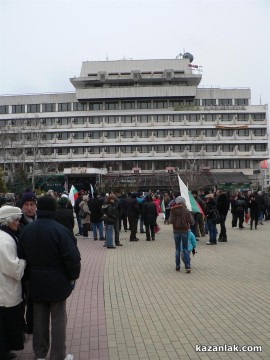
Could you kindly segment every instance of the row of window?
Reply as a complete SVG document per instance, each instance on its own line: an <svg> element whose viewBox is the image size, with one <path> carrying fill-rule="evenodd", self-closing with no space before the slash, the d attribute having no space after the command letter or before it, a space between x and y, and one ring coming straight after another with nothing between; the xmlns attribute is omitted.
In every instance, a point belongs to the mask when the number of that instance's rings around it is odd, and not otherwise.
<svg viewBox="0 0 270 360"><path fill-rule="evenodd" d="M194 138L199 137L203 135L207 138L220 136L225 137L232 137L235 135L241 137L249 137L250 135L262 137L266 135L266 129L237 129L239 130L225 129L221 130L211 129L199 130L193 129L179 130L175 129L173 130L151 130L111 131L104 131L82 132L70 133L66 132L56 133L43 133L40 135L42 139L47 140L52 140L56 138L60 140L67 140L71 138L78 139L100 139L104 137L108 139L116 139L120 136L123 138L128 138L128 139L136 137L149 139L152 136L159 138L165 138L168 136L180 138L183 137L189 137ZM31 133L25 136L31 138Z"/></svg>
<svg viewBox="0 0 270 360"><path fill-rule="evenodd" d="M53 103L33 104L11 105L11 113L33 113L48 112L79 111L86 111L91 110L95 111L102 110L113 110L148 109L162 109L171 107L175 108L185 106L234 106L232 105L241 106L248 105L248 99L196 99L192 100L184 99L178 100L165 100L125 101L95 102L81 103L79 102ZM6 114L10 113L9 105L0 105L0 114Z"/></svg>
<svg viewBox="0 0 270 360"><path fill-rule="evenodd" d="M253 149L257 152L266 152L266 144L254 144L251 146L244 144L239 145L203 145L205 146L197 145L162 145L152 146L148 145L138 146L129 146L91 147L62 148L40 148L39 151L41 155L51 155L56 154L63 155L67 155L71 152L74 154L84 154L88 152L92 154L99 154L103 153L110 154L116 154L120 152L124 154L132 154L136 152L144 154L150 153L153 151L157 153L167 153L169 150L173 153L180 154L186 152L194 153L198 153L203 150L210 153L217 152L219 149L223 152L233 152L236 150L243 152L248 152ZM30 156L34 155L34 148L25 148L25 154ZM13 149L14 154L16 153L16 149Z"/></svg>
<svg viewBox="0 0 270 360"><path fill-rule="evenodd" d="M0 120L0 128L8 125L17 127L28 126L38 126L71 125L71 124L78 125L93 124L97 125L106 124L116 124L120 123L124 124L147 123L153 122L158 123L177 122L201 122L199 121L208 122L237 122L260 121L265 120L265 113L232 114L197 114L157 115L142 115L110 116L77 117L71 117L32 119L26 119Z"/></svg>

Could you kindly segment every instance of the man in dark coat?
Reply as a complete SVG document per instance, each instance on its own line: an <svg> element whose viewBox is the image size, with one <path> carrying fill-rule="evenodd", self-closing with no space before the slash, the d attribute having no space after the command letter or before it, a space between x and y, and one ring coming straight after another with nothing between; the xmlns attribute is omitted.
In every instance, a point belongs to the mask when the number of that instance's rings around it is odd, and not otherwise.
<svg viewBox="0 0 270 360"><path fill-rule="evenodd" d="M158 214L157 211L156 205L153 203L151 195L147 195L142 205L142 213L141 218L143 221L145 226L146 232L146 240L148 241L155 240L155 233L154 228L156 224ZM151 233L151 240L150 237L150 231Z"/></svg>
<svg viewBox="0 0 270 360"><path fill-rule="evenodd" d="M23 231L20 237L20 241L24 258L27 262L27 273L29 277L29 287L34 306L33 350L38 359L45 359L50 347L49 327L51 322L51 347L50 358L66 359L66 326L67 322L66 307L66 300L70 295L74 287L75 280L78 279L80 272L80 254L73 234L66 228L55 220L56 204L56 200L50 196L43 196L38 199L37 206L37 220L28 225ZM68 355L67 358L72 359L72 356Z"/></svg>
<svg viewBox="0 0 270 360"><path fill-rule="evenodd" d="M223 242L227 242L227 235L226 228L225 224L227 215L230 207L230 201L225 193L221 188L217 193L218 197L217 195L216 205L220 216L220 232L219 236L218 241Z"/></svg>
<svg viewBox="0 0 270 360"><path fill-rule="evenodd" d="M90 198L88 202L88 206L91 213L91 220L93 231L94 240L98 240L98 232L99 234L99 240L105 240L103 230L104 232L102 217L102 205L104 201L99 198L97 192L93 192L93 198Z"/></svg>
<svg viewBox="0 0 270 360"><path fill-rule="evenodd" d="M74 222L73 209L72 211L69 207L70 205L70 201L67 197L63 196L58 200L58 207L56 211L56 218L55 216L56 221L60 223L70 230L72 233L73 235Z"/></svg>
<svg viewBox="0 0 270 360"><path fill-rule="evenodd" d="M140 213L140 209L139 204L136 198L137 196L137 194L133 192L129 198L127 198L127 213L130 229L131 230L130 237L130 241L136 241L140 240L136 237L137 230L137 226Z"/></svg>

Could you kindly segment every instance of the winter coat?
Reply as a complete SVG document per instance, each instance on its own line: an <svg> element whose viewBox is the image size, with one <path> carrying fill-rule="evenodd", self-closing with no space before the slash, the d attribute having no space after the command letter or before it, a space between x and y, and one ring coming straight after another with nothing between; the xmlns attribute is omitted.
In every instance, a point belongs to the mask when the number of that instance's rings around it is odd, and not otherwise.
<svg viewBox="0 0 270 360"><path fill-rule="evenodd" d="M82 218L81 217L81 222L82 226L84 224L90 224L91 220L90 219L90 214L91 214L89 209L87 201L84 201L83 199L79 205L80 210L82 208L86 215L86 217Z"/></svg>
<svg viewBox="0 0 270 360"><path fill-rule="evenodd" d="M112 204L111 203L107 203L102 205L102 214L103 214L102 218L104 222L105 225L114 225L117 220L118 216L118 211L116 207Z"/></svg>
<svg viewBox="0 0 270 360"><path fill-rule="evenodd" d="M63 301L68 298L72 291L73 287L72 282L78 278L80 273L80 253L75 243L76 241L73 234L65 227L56 221L54 211L37 211L37 220L26 226L19 238L24 257L27 262L27 269L29 281L31 297L34 302L56 302Z"/></svg>
<svg viewBox="0 0 270 360"><path fill-rule="evenodd" d="M75 200L74 207L74 211L76 215L79 213L80 208L79 206L82 201L82 196L77 196L79 197Z"/></svg>
<svg viewBox="0 0 270 360"><path fill-rule="evenodd" d="M189 230L188 235L188 251L190 252L194 249L196 248L197 244L195 235ZM181 241L180 251L183 251L182 243Z"/></svg>
<svg viewBox="0 0 270 360"><path fill-rule="evenodd" d="M60 223L70 230L73 234L74 222L74 220L73 211L69 209L65 208L58 208L56 211L56 215L55 217L56 221Z"/></svg>
<svg viewBox="0 0 270 360"><path fill-rule="evenodd" d="M248 207L250 208L250 216L254 218L259 216L260 210L260 209L259 205L255 199L250 199L248 203Z"/></svg>
<svg viewBox="0 0 270 360"><path fill-rule="evenodd" d="M126 217L127 215L127 201L125 197L124 196L120 196L119 198L120 204L121 202L121 206L122 212L121 217Z"/></svg>
<svg viewBox="0 0 270 360"><path fill-rule="evenodd" d="M127 216L131 218L139 218L140 211L140 207L138 202L136 198L128 198L127 201Z"/></svg>
<svg viewBox="0 0 270 360"><path fill-rule="evenodd" d="M17 251L17 246L16 242L13 237L6 232L0 229L0 307L13 307L17 305L22 302L22 287L21 280L23 276L26 265L26 261L18 258Z"/></svg>
<svg viewBox="0 0 270 360"><path fill-rule="evenodd" d="M173 225L173 228L174 232L178 232L185 233L190 229L190 225L194 225L194 219L191 212L187 209L185 205L180 204L180 205L176 204L175 206L171 208L169 223Z"/></svg>
<svg viewBox="0 0 270 360"><path fill-rule="evenodd" d="M153 199L153 203L155 204L157 210L157 214L160 214L161 213L160 200L158 199Z"/></svg>
<svg viewBox="0 0 270 360"><path fill-rule="evenodd" d="M217 198L216 204L220 215L227 215L230 206L230 202L228 198L225 193L221 193Z"/></svg>
<svg viewBox="0 0 270 360"><path fill-rule="evenodd" d="M143 220L145 225L155 225L158 213L157 212L156 205L151 201L146 201L143 203L142 210L142 220Z"/></svg>
<svg viewBox="0 0 270 360"><path fill-rule="evenodd" d="M210 219L215 220L216 217L214 212L214 208L217 208L216 204L214 199L209 198L206 204L205 214L208 221Z"/></svg>
<svg viewBox="0 0 270 360"><path fill-rule="evenodd" d="M97 197L89 199L88 204L89 209L91 213L91 222L94 223L98 223L102 221L102 201L98 198Z"/></svg>

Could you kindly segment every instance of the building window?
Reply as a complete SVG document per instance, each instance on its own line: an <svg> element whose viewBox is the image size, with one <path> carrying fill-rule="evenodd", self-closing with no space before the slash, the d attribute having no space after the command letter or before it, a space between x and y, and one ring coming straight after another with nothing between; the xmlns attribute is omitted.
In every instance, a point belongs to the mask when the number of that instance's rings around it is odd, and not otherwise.
<svg viewBox="0 0 270 360"><path fill-rule="evenodd" d="M71 111L71 103L59 103L58 106L58 111L61 112L67 111Z"/></svg>
<svg viewBox="0 0 270 360"><path fill-rule="evenodd" d="M68 140L69 138L69 133L58 133L56 137L57 137L58 140Z"/></svg>
<svg viewBox="0 0 270 360"><path fill-rule="evenodd" d="M108 139L116 139L118 136L118 132L114 131L108 131L107 136Z"/></svg>
<svg viewBox="0 0 270 360"><path fill-rule="evenodd" d="M235 162L236 168L241 169L245 169L250 168L250 160L235 160Z"/></svg>
<svg viewBox="0 0 270 360"><path fill-rule="evenodd" d="M122 115L121 120L122 123L131 124L133 121L133 116L123 116Z"/></svg>
<svg viewBox="0 0 270 360"><path fill-rule="evenodd" d="M224 137L229 137L233 136L234 131L232 130L221 130L221 135Z"/></svg>
<svg viewBox="0 0 270 360"><path fill-rule="evenodd" d="M266 144L255 144L254 146L254 150L257 152L265 152L266 150Z"/></svg>
<svg viewBox="0 0 270 360"><path fill-rule="evenodd" d="M40 104L28 104L27 107L27 112L30 113L35 113L40 112Z"/></svg>
<svg viewBox="0 0 270 360"><path fill-rule="evenodd" d="M220 160L220 168L223 169L233 169L234 167L234 160Z"/></svg>
<svg viewBox="0 0 270 360"><path fill-rule="evenodd" d="M168 145L157 145L159 146L154 146L154 151L158 153L164 153L168 151Z"/></svg>
<svg viewBox="0 0 270 360"><path fill-rule="evenodd" d="M100 132L99 131L95 131L93 132L88 132L88 137L92 139L100 139L101 135L102 136Z"/></svg>
<svg viewBox="0 0 270 360"><path fill-rule="evenodd" d="M205 148L206 152L217 152L218 148L217 145L206 145Z"/></svg>
<svg viewBox="0 0 270 360"><path fill-rule="evenodd" d="M97 111L102 110L103 110L103 103L101 102L97 102L99 103L89 103L89 110Z"/></svg>
<svg viewBox="0 0 270 360"><path fill-rule="evenodd" d="M248 137L249 135L249 129L239 129L237 130L236 131L237 135L241 137Z"/></svg>
<svg viewBox="0 0 270 360"><path fill-rule="evenodd" d="M119 117L115 116L107 116L109 117L105 117L105 123L109 124L113 124L118 123L119 119Z"/></svg>
<svg viewBox="0 0 270 360"><path fill-rule="evenodd" d="M150 123L151 121L151 116L147 115L140 115L142 116L137 116L137 122L142 123Z"/></svg>
<svg viewBox="0 0 270 360"><path fill-rule="evenodd" d="M216 99L202 99L202 106L216 106Z"/></svg>
<svg viewBox="0 0 270 360"><path fill-rule="evenodd" d="M216 137L217 135L217 130L207 129L204 131L205 136L208 137Z"/></svg>
<svg viewBox="0 0 270 360"><path fill-rule="evenodd" d="M56 104L54 103L45 103L43 104L42 105L42 112L55 112L56 108Z"/></svg>
<svg viewBox="0 0 270 360"><path fill-rule="evenodd" d="M8 114L8 106L7 105L4 105L0 106L0 114Z"/></svg>
<svg viewBox="0 0 270 360"><path fill-rule="evenodd" d="M94 154L100 154L102 152L101 149L102 148L96 147L89 147L88 150L89 153Z"/></svg>
<svg viewBox="0 0 270 360"><path fill-rule="evenodd" d="M85 136L85 133L83 132L75 132L74 134L73 132L73 137L74 139L78 139L83 140Z"/></svg>
<svg viewBox="0 0 270 360"><path fill-rule="evenodd" d="M173 115L171 121L174 122L183 122L184 120L184 115Z"/></svg>
<svg viewBox="0 0 270 360"><path fill-rule="evenodd" d="M168 131L166 130L157 130L155 136L158 138L164 138L168 136Z"/></svg>
<svg viewBox="0 0 270 360"><path fill-rule="evenodd" d="M101 123L102 121L102 117L89 117L89 123L92 124L97 124L97 125Z"/></svg>
<svg viewBox="0 0 270 360"><path fill-rule="evenodd" d="M248 105L248 99L235 99L234 101L235 105L240 106Z"/></svg>
<svg viewBox="0 0 270 360"><path fill-rule="evenodd" d="M55 135L54 133L45 133L41 134L41 139L44 140L49 141L54 139Z"/></svg>
<svg viewBox="0 0 270 360"><path fill-rule="evenodd" d="M151 109L151 101L137 101L137 108L140 109Z"/></svg>
<svg viewBox="0 0 270 360"><path fill-rule="evenodd" d="M234 145L224 144L226 145L221 145L220 147L223 152L234 152L235 148L235 147Z"/></svg>
<svg viewBox="0 0 270 360"><path fill-rule="evenodd" d="M250 114L252 115L252 119L255 121L260 121L265 120L265 113L252 113L254 114Z"/></svg>
<svg viewBox="0 0 270 360"><path fill-rule="evenodd" d="M238 120L239 122L248 121L249 119L249 114L243 114L241 113L236 116L238 116Z"/></svg>
<svg viewBox="0 0 270 360"><path fill-rule="evenodd" d="M152 135L152 131L148 130L138 130L137 132L137 136L140 138L148 138Z"/></svg>
<svg viewBox="0 0 270 360"><path fill-rule="evenodd" d="M167 120L168 116L166 115L153 115L153 121L159 123L165 123Z"/></svg>
<svg viewBox="0 0 270 360"><path fill-rule="evenodd" d="M184 106L184 100L172 100L169 102L169 106L174 108Z"/></svg>
<svg viewBox="0 0 270 360"><path fill-rule="evenodd" d="M133 153L136 149L136 147L134 146L127 146L123 147L120 147L120 151L123 153Z"/></svg>
<svg viewBox="0 0 270 360"><path fill-rule="evenodd" d="M25 113L25 105L12 105L12 113Z"/></svg>
<svg viewBox="0 0 270 360"><path fill-rule="evenodd" d="M134 109L135 109L135 102L127 101L122 101L121 104L121 108L125 110Z"/></svg>
<svg viewBox="0 0 270 360"><path fill-rule="evenodd" d="M121 132L122 137L125 138L131 138L135 137L136 134L135 131L123 131L125 132Z"/></svg>
<svg viewBox="0 0 270 360"><path fill-rule="evenodd" d="M156 109L160 109L167 108L168 106L168 105L167 101L162 101L156 100L158 101L154 101L153 104L153 108Z"/></svg>
<svg viewBox="0 0 270 360"><path fill-rule="evenodd" d="M117 102L108 102L106 103L105 104L105 110L118 110L119 108L119 103Z"/></svg>
<svg viewBox="0 0 270 360"><path fill-rule="evenodd" d="M86 111L87 109L87 103L73 102L73 111Z"/></svg>
<svg viewBox="0 0 270 360"><path fill-rule="evenodd" d="M70 153L70 149L64 148L56 148L56 153L59 155L68 155Z"/></svg>
<svg viewBox="0 0 270 360"><path fill-rule="evenodd" d="M206 115L202 115L203 120L207 122L215 122L216 120L216 114L204 114Z"/></svg>
<svg viewBox="0 0 270 360"><path fill-rule="evenodd" d="M73 148L72 151L74 154L80 154L80 155L84 154L84 148L82 147L75 147L77 148Z"/></svg>
<svg viewBox="0 0 270 360"><path fill-rule="evenodd" d="M57 124L60 125L69 125L70 123L70 118L64 117L62 118L58 118L57 120Z"/></svg>
<svg viewBox="0 0 270 360"><path fill-rule="evenodd" d="M107 148L107 153L110 154L114 154L118 153L118 150L119 148L115 146L111 146Z"/></svg>
<svg viewBox="0 0 270 360"><path fill-rule="evenodd" d="M232 104L232 99L218 99L218 105L223 106L231 106Z"/></svg>
<svg viewBox="0 0 270 360"><path fill-rule="evenodd" d="M266 129L253 129L253 135L256 136L264 137L266 134Z"/></svg>
<svg viewBox="0 0 270 360"><path fill-rule="evenodd" d="M152 147L150 146L137 146L137 151L140 153L150 153L152 151Z"/></svg>
<svg viewBox="0 0 270 360"><path fill-rule="evenodd" d="M238 144L238 151L243 152L249 152L250 150L250 146L246 144Z"/></svg>
<svg viewBox="0 0 270 360"><path fill-rule="evenodd" d="M180 130L172 129L174 130L170 130L170 136L175 137L183 137L185 136L185 132L184 130Z"/></svg>
<svg viewBox="0 0 270 360"><path fill-rule="evenodd" d="M87 123L87 117L76 117L74 118L73 119L73 123L77 125L82 125Z"/></svg>
<svg viewBox="0 0 270 360"><path fill-rule="evenodd" d="M190 122L196 122L200 121L200 115L198 114L188 114L190 115L186 115L186 120Z"/></svg>
<svg viewBox="0 0 270 360"><path fill-rule="evenodd" d="M232 121L233 119L233 114L221 114L220 117L221 115L220 120L223 121Z"/></svg>
<svg viewBox="0 0 270 360"><path fill-rule="evenodd" d="M201 130L191 129L190 130L186 130L186 135L192 138L199 137L201 134Z"/></svg>

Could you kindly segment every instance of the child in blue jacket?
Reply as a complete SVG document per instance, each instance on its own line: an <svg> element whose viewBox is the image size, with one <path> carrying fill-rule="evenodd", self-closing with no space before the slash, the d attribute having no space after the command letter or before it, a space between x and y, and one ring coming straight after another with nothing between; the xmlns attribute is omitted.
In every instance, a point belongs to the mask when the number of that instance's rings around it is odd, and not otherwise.
<svg viewBox="0 0 270 360"><path fill-rule="evenodd" d="M194 235L191 230L189 230L188 237L188 249L190 260L191 258L191 253L195 254L195 249L197 245L196 238ZM181 244L181 250L180 248L181 253L181 257L185 265L183 249L182 248L182 242Z"/></svg>

